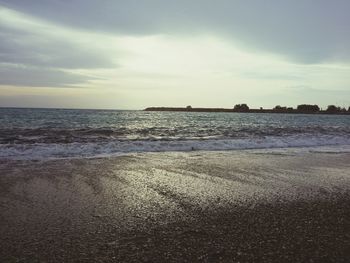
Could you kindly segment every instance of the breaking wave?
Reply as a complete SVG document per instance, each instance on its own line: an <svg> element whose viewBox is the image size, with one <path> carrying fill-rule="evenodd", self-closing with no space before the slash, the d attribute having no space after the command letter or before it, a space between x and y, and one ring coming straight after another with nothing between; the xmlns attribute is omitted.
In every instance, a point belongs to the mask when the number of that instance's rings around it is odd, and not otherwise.
<svg viewBox="0 0 350 263"><path fill-rule="evenodd" d="M115 156L129 153L152 152L183 151L219 151L234 150L257 149L270 149L279 148L302 147L335 146L341 147L350 146L350 138L335 136L326 136L312 137L303 135L299 136L292 136L280 137L272 136L263 138L247 139L221 139L215 140L211 139L201 140L178 140L176 141L146 140L95 142L84 143L80 142L68 143L44 143L22 144L0 144L0 158L9 159L20 159L31 160L57 158L72 158L81 157L85 158L98 157Z"/></svg>

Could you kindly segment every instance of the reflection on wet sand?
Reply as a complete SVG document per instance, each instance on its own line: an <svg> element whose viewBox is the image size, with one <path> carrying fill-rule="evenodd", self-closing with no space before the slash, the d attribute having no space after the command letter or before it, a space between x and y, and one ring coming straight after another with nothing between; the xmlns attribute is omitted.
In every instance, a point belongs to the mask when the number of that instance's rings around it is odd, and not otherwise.
<svg viewBox="0 0 350 263"><path fill-rule="evenodd" d="M310 259L344 261L349 254L346 247L350 239L346 226L349 221L350 154L281 152L276 151L268 153L253 151L173 153L151 153L112 158L56 160L42 162L24 161L0 161L0 202L1 216L0 239L2 248L0 257L17 262L32 260L56 262L97 261L148 261L152 262L173 261L232 261L236 260L303 261Z"/></svg>

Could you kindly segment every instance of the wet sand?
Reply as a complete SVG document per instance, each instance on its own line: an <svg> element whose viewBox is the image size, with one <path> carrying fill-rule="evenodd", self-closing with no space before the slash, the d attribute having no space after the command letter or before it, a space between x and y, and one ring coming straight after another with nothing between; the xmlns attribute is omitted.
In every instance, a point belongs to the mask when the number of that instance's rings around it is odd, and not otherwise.
<svg viewBox="0 0 350 263"><path fill-rule="evenodd" d="M150 153L108 158L37 161L10 161L0 160L0 262L229 262L347 262L350 254L350 153L313 153L275 150L269 153L256 151L170 153Z"/></svg>

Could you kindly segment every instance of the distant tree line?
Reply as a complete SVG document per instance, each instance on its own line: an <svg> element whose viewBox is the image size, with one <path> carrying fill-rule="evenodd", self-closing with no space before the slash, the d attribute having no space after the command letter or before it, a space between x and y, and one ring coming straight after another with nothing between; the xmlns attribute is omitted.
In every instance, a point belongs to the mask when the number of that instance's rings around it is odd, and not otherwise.
<svg viewBox="0 0 350 263"><path fill-rule="evenodd" d="M333 105L329 105L326 110L326 112L333 113L346 112L346 111L350 112L350 106L347 111L346 108L342 107L342 108L338 106Z"/></svg>
<svg viewBox="0 0 350 263"><path fill-rule="evenodd" d="M297 111L300 112L311 113L315 113L320 111L320 109L318 105L314 105L302 104L303 105L298 105L297 107Z"/></svg>
<svg viewBox="0 0 350 263"><path fill-rule="evenodd" d="M317 113L324 114L345 114L350 115L350 106L347 110L346 108L333 105L329 105L326 110L322 110L318 105L304 104L298 105L297 108L289 107L278 105L271 109L264 109L261 107L258 109L250 109L246 102L241 104L236 104L233 109L231 108L196 108L189 105L186 107L151 107L144 109L147 111L168 111L191 112L239 112L262 113L294 113L317 114Z"/></svg>
<svg viewBox="0 0 350 263"><path fill-rule="evenodd" d="M239 112L248 112L249 110L249 108L247 104L237 104L235 105L233 110Z"/></svg>
<svg viewBox="0 0 350 263"><path fill-rule="evenodd" d="M279 105L275 106L272 110L265 110L261 107L260 106L260 111L264 111L284 113L291 113L295 112L300 113L311 113L324 112L332 114L333 113L341 113L350 112L350 106L347 110L346 108L333 105L329 105L325 111L321 111L320 107L318 105L302 104L300 106L299 104L295 110L293 107L288 107ZM257 111L255 110L250 110L249 106L246 104L236 104L233 109L233 111L238 112L242 112Z"/></svg>
<svg viewBox="0 0 350 263"><path fill-rule="evenodd" d="M289 107L277 105L277 107L276 105L273 109L273 111L278 112L293 112L294 109L291 107Z"/></svg>

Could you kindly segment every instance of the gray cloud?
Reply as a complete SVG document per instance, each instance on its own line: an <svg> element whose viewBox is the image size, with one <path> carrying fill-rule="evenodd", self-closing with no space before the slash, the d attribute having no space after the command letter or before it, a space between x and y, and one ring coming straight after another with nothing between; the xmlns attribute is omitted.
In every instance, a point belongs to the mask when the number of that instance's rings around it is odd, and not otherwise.
<svg viewBox="0 0 350 263"><path fill-rule="evenodd" d="M38 68L19 66L4 64L0 64L0 85L18 86L41 87L70 87L71 85L85 83L89 78L85 76L70 73L57 69L52 69Z"/></svg>
<svg viewBox="0 0 350 263"><path fill-rule="evenodd" d="M67 71L74 69L85 69L110 68L116 66L107 54L103 54L98 50L85 44L83 46L73 39L65 39L59 34L48 34L44 31L37 30L30 27L16 27L15 23L8 22L4 21L0 26L0 85L30 86L41 87L67 87L74 84L80 84L85 83L92 79L90 76L76 74Z"/></svg>
<svg viewBox="0 0 350 263"><path fill-rule="evenodd" d="M108 0L97 1L89 0L62 1L46 0L26 1L16 0L0 0L2 4L8 7L52 21L70 26L87 29L128 34L147 34L168 33L172 34L209 33L221 34L232 38L246 48L278 53L300 63L316 63L337 61L350 62L350 15L350 1L344 0L320 0L316 1L308 0L283 1L261 0L239 0L235 1L229 0L190 0L167 1L161 0L130 0L126 1Z"/></svg>
<svg viewBox="0 0 350 263"><path fill-rule="evenodd" d="M62 68L69 69L77 69L81 68L85 69L96 68L105 68L115 66L107 56L92 50L84 49L64 40L58 38L56 39L40 36L36 38L26 32L10 31L11 30L0 26L0 39L1 43L0 48L0 62L12 63L44 67Z"/></svg>
<svg viewBox="0 0 350 263"><path fill-rule="evenodd" d="M108 55L102 54L98 51L88 46L77 45L74 41L74 39L64 39L60 36L51 35L49 36L41 33L31 31L31 28L18 28L14 27L10 24L5 25L0 25L0 54L2 62L29 63L39 66L48 66L66 68L85 68L106 68L115 66Z"/></svg>

